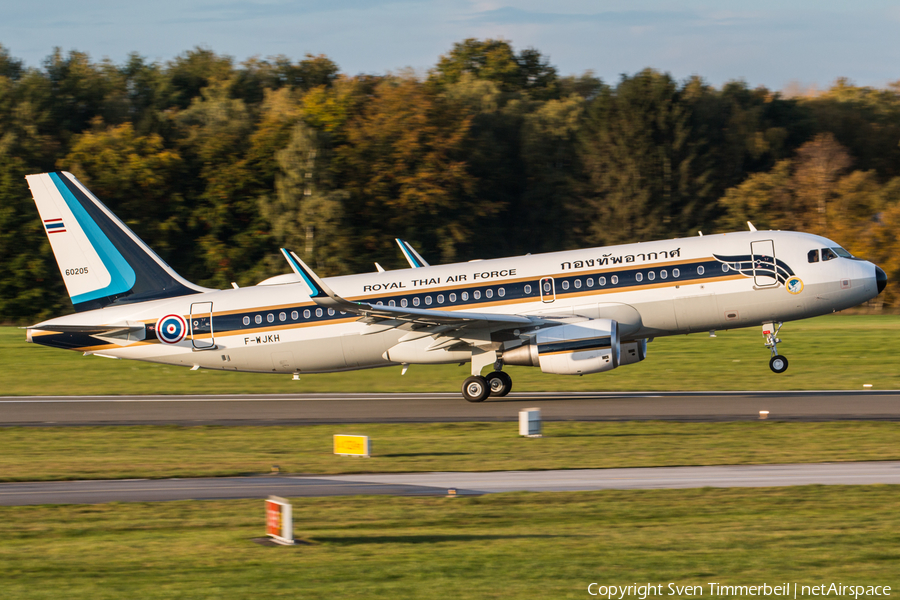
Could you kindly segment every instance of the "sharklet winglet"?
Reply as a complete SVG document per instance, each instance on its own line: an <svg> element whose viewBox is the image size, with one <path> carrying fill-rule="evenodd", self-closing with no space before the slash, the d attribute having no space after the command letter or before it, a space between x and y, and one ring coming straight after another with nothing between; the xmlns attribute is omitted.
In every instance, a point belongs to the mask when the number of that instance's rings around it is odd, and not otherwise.
<svg viewBox="0 0 900 600"><path fill-rule="evenodd" d="M419 263L421 267L427 267L431 266L408 242L404 241L404 243L412 254L413 254Z"/></svg>
<svg viewBox="0 0 900 600"><path fill-rule="evenodd" d="M411 268L418 268L422 265L417 264L415 258L409 251L406 245L405 241L399 238L395 238L395 242L397 243L400 248L402 253L409 264Z"/></svg>
<svg viewBox="0 0 900 600"><path fill-rule="evenodd" d="M429 267L431 265L406 241L400 238L394 238L404 256L407 260L411 268Z"/></svg>
<svg viewBox="0 0 900 600"><path fill-rule="evenodd" d="M294 272L301 277L311 291L310 298L317 304L321 306L336 308L353 312L359 312L360 305L346 300L339 296L322 280L292 251L282 248L281 250Z"/></svg>

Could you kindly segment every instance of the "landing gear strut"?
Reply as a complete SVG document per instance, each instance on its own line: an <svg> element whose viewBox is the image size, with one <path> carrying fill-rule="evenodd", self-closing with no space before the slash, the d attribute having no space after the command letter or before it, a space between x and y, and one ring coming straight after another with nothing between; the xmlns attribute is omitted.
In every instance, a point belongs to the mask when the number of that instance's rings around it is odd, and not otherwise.
<svg viewBox="0 0 900 600"><path fill-rule="evenodd" d="M779 354L777 350L777 344L781 341L777 336L783 324L780 322L763 324L763 334L766 339L765 343L766 347L771 349L772 356L769 363L770 369L776 373L782 373L787 370L789 362L785 356Z"/></svg>

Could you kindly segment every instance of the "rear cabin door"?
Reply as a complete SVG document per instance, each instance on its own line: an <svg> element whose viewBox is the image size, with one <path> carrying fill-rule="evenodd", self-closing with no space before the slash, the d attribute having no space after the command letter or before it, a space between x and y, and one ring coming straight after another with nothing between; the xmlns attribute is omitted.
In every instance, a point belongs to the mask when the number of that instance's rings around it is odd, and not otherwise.
<svg viewBox="0 0 900 600"><path fill-rule="evenodd" d="M195 350L202 350L215 349L212 313L212 302L191 303L190 328L192 343Z"/></svg>
<svg viewBox="0 0 900 600"><path fill-rule="evenodd" d="M751 241L751 250L755 285L759 287L770 287L778 284L776 268L774 244L773 240Z"/></svg>

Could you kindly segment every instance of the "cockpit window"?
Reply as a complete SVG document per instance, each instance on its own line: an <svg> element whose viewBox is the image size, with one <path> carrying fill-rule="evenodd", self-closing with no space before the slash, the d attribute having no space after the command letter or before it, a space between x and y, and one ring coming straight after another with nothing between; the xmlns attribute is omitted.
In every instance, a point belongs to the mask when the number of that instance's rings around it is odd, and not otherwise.
<svg viewBox="0 0 900 600"><path fill-rule="evenodd" d="M819 253L818 249L813 249L808 252L808 262L810 263L814 263L819 261Z"/></svg>
<svg viewBox="0 0 900 600"><path fill-rule="evenodd" d="M821 251L822 261L827 261L832 260L837 258L837 256L833 250L829 248L823 248Z"/></svg>
<svg viewBox="0 0 900 600"><path fill-rule="evenodd" d="M853 258L852 254L847 251L841 247L832 247L831 250L836 254L841 257L848 258Z"/></svg>

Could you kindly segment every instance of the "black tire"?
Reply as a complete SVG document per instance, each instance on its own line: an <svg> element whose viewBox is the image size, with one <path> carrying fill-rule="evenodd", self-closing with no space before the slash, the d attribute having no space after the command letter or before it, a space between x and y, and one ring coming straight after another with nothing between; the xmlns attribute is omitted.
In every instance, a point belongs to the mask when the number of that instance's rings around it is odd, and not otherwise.
<svg viewBox="0 0 900 600"><path fill-rule="evenodd" d="M490 397L502 397L507 395L512 389L512 379L507 373L500 371L496 371L487 375L485 378L490 389Z"/></svg>
<svg viewBox="0 0 900 600"><path fill-rule="evenodd" d="M470 402L481 402L487 398L490 394L490 387L484 377L478 376L471 376L464 381L462 388L462 393L465 399Z"/></svg>
<svg viewBox="0 0 900 600"><path fill-rule="evenodd" d="M771 370L776 373L782 373L786 371L789 363L787 358L782 355L776 355L771 358L769 365Z"/></svg>

